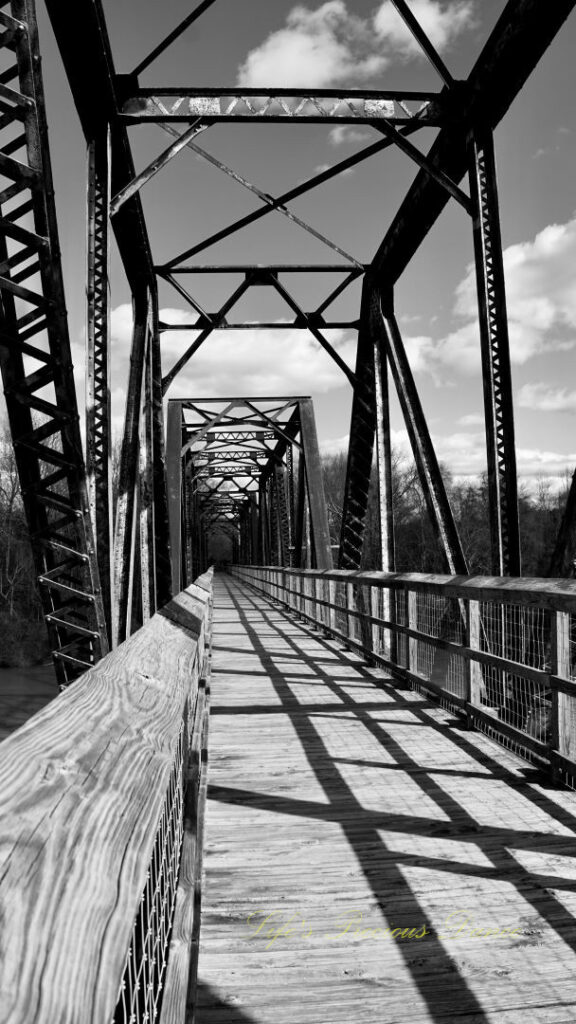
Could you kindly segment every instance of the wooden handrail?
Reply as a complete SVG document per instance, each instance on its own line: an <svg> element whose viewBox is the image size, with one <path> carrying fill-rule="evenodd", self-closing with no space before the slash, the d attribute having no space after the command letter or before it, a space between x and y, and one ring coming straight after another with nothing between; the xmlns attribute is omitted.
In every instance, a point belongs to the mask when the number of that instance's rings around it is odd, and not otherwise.
<svg viewBox="0 0 576 1024"><path fill-rule="evenodd" d="M211 570L159 611L139 630L0 745L0 805L2 812L2 840L0 844L0 919L2 923L0 970L0 997L3 1024L107 1024L113 1017L139 908L168 791L179 793L173 770L176 754L191 742L187 730L201 672L211 600Z"/></svg>
<svg viewBox="0 0 576 1024"><path fill-rule="evenodd" d="M467 577L424 574L295 569L272 566L231 566L230 572L364 656L399 679L435 695L468 719L468 723L510 743L520 753L531 751L549 765L553 778L565 780L576 789L576 686L570 613L576 616L576 581L501 577ZM431 630L426 617L427 596L451 600L459 627L459 637L450 638L438 632L442 615ZM378 591L397 594L396 602L378 596L383 612L374 613L373 597ZM537 663L530 663L530 648L535 640L539 646ZM401 616L392 610L400 597ZM450 665L454 677L449 682Z"/></svg>
<svg viewBox="0 0 576 1024"><path fill-rule="evenodd" d="M244 571L267 571L306 578L337 582L369 585L381 588L398 590L405 589L447 597L483 601L491 601L530 606L536 605L543 608L576 612L576 582L563 579L476 576L468 577L436 574L386 573L374 571L327 570L306 570L273 566L237 566Z"/></svg>

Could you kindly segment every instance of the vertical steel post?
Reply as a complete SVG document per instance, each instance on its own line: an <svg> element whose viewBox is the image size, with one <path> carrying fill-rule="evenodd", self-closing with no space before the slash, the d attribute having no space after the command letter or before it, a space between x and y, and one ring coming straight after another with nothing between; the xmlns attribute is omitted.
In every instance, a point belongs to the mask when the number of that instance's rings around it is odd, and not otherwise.
<svg viewBox="0 0 576 1024"><path fill-rule="evenodd" d="M492 571L498 575L520 575L521 567L514 427L509 342L496 173L492 131L478 127L469 137L470 186L473 209L473 229L479 313L486 433L492 554Z"/></svg>
<svg viewBox="0 0 576 1024"><path fill-rule="evenodd" d="M391 435L388 378L388 362L386 353L382 350L377 330L373 328L371 332L374 358L374 380L376 423L376 452L377 460L380 561L380 567L383 572L391 573L395 571L395 546L393 496ZM385 620L393 621L395 614L395 593L391 588L385 588L382 592L382 613ZM396 652L394 631L386 631L383 635L389 642L383 646L387 653L394 661ZM373 643L378 637L378 631L373 627L372 632ZM379 308L371 311L371 316L378 316ZM374 590L374 597L378 601L378 591Z"/></svg>
<svg viewBox="0 0 576 1024"><path fill-rule="evenodd" d="M131 633L131 613L135 574L138 570L136 562L140 553L137 544L137 524L139 497L139 444L146 362L148 313L148 289L143 285L133 297L133 308L134 322L124 428L120 462L114 550L114 571L115 599L113 611L114 617L114 644L120 644Z"/></svg>
<svg viewBox="0 0 576 1024"><path fill-rule="evenodd" d="M360 315L360 326L358 336L354 391L352 404L350 433L338 562L340 569L359 569L361 565L365 525L368 504L376 423L374 372L374 346L380 336L380 331L374 338L373 331L375 326L370 310L374 287L367 273L363 281Z"/></svg>
<svg viewBox="0 0 576 1024"><path fill-rule="evenodd" d="M321 461L312 402L309 398L299 401L302 451L305 464L307 490L309 502L311 543L314 555L315 567L322 569L331 569L333 564Z"/></svg>
<svg viewBox="0 0 576 1024"><path fill-rule="evenodd" d="M294 497L294 468L293 463L294 459L293 444L290 444L287 448L286 455L287 477L287 505L288 527L288 565L293 567L294 561L294 522L295 518Z"/></svg>
<svg viewBox="0 0 576 1024"><path fill-rule="evenodd" d="M155 520L153 463L152 381L151 349L152 335L150 319L148 319L146 345L144 386L139 441L139 529L142 621L146 622L156 610L156 597Z"/></svg>
<svg viewBox="0 0 576 1024"><path fill-rule="evenodd" d="M155 280L151 285L150 308L149 312L151 337L151 399L152 453L154 502L154 548L156 583L156 607L161 608L169 601L172 595L171 581L170 534L168 507L163 396L157 285Z"/></svg>
<svg viewBox="0 0 576 1024"><path fill-rule="evenodd" d="M259 516L257 499L255 495L250 498L250 564L257 565L259 561L258 532Z"/></svg>
<svg viewBox="0 0 576 1024"><path fill-rule="evenodd" d="M305 555L303 550L304 542L305 497L306 482L305 481L305 470L304 457L301 448L298 454L297 500L295 518L294 543L294 552L293 563L296 568L304 568L305 562Z"/></svg>
<svg viewBox="0 0 576 1024"><path fill-rule="evenodd" d="M108 124L103 124L88 146L87 219L87 297L86 388L86 462L88 499L94 533L102 596L108 632L111 636L112 615L113 533L111 450L110 319L109 290L110 235L109 228L110 186L110 134Z"/></svg>
<svg viewBox="0 0 576 1024"><path fill-rule="evenodd" d="M378 477L378 489L380 540L380 569L385 572L395 572L395 550L392 475L392 458L388 378L388 364L386 354L381 350L379 339L374 335L373 340L375 400L376 412L376 446ZM384 592L389 597L389 590Z"/></svg>
<svg viewBox="0 0 576 1024"><path fill-rule="evenodd" d="M182 527L181 521L182 489L182 403L171 399L168 404L167 433L167 446L166 459L171 565L172 594L177 595L181 589L181 563Z"/></svg>

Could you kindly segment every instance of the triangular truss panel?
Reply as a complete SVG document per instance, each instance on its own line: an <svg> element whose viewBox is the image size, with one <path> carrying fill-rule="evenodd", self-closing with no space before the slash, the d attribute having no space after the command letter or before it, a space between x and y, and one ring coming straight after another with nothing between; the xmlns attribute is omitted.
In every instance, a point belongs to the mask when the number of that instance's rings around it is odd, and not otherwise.
<svg viewBox="0 0 576 1024"><path fill-rule="evenodd" d="M418 20L411 0L389 0L429 68L430 88L281 88L146 84L177 40L180 48L209 9L215 17L220 0L201 0L131 68L115 69L101 0L45 0L88 148L87 229L87 378L86 471L83 460L64 303L33 0L0 1L0 361L39 584L61 683L66 683L142 623L205 561L207 524L218 521L235 543L235 557L289 564L329 564L331 553L316 482L317 441L303 458L300 445L315 434L309 399L292 399L284 414L290 441L276 436L276 451L246 454L244 441L200 453L185 435L195 415L214 419L211 401L171 400L166 452L163 414L169 391L217 331L301 330L331 357L354 394L339 562L344 569L360 566L373 455L377 457L381 516L381 569L394 568L388 389L391 382L398 395L427 506L448 571L466 573L464 556L395 313L394 286L447 204L452 203L473 237L476 267L490 499L493 572L516 575L521 572L511 377L493 133L575 4L576 0L509 0L466 80L457 80ZM302 198L387 151L398 153L417 174L375 253L355 252L357 240L331 230ZM211 146L211 133L231 131L239 131L280 132L352 129L369 132L367 143L277 189L242 172ZM204 232L185 216L172 252L155 257L155 239L148 234L143 194L186 154L249 199L251 206L230 222ZM111 381L110 306L110 237L113 232L131 292L134 315L128 381ZM281 222L304 242L301 260L268 259L252 229ZM123 441L115 489L112 482L110 392L121 384L127 392ZM274 433L257 401L236 398L235 417L257 407L261 431ZM574 531L566 520L553 563L564 567ZM149 130L156 133L157 147L135 147L147 160L133 158L130 138ZM355 365L348 364L330 331L357 340ZM175 329L186 339L172 361L162 357L162 346ZM160 292L188 316L177 324L159 311ZM272 320L253 312L262 294L275 295ZM342 301L361 287L360 307L347 314ZM221 277L220 300L203 287L209 275ZM291 520L294 493L306 497L307 509ZM293 288L294 274L311 280L309 292ZM307 486L287 484L298 463ZM178 201L167 188L161 197L179 211ZM304 555L307 514L311 525L308 555ZM371 197L380 221L381 195Z"/></svg>

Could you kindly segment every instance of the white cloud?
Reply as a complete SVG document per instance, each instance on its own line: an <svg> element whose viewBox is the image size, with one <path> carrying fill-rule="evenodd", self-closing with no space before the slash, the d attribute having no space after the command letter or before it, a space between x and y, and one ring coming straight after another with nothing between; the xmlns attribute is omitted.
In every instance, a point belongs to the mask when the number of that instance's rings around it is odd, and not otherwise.
<svg viewBox="0 0 576 1024"><path fill-rule="evenodd" d="M332 145L337 146L359 142L368 141L371 137L371 132L359 129L349 125L338 125L329 131L329 140Z"/></svg>
<svg viewBox="0 0 576 1024"><path fill-rule="evenodd" d="M319 444L322 455L329 457L347 453L349 444L349 433L336 438L331 438L320 441Z"/></svg>
<svg viewBox="0 0 576 1024"><path fill-rule="evenodd" d="M542 230L533 240L508 247L504 253L511 363L521 365L542 354L573 349L576 345L576 289L574 285L574 267L576 263L576 218L563 225L551 225ZM426 338L408 339L407 344L412 352L417 345L415 371L428 371L437 382L444 378L446 368L466 375L480 374L480 341L478 321L475 272L472 264L457 288L454 310L457 317L466 321L442 339Z"/></svg>
<svg viewBox="0 0 576 1024"><path fill-rule="evenodd" d="M463 426L484 426L484 417L479 414L466 414L458 419L458 425Z"/></svg>
<svg viewBox="0 0 576 1024"><path fill-rule="evenodd" d="M447 49L462 32L475 24L474 3L470 0L460 0L450 3L437 0L410 0L410 9L436 49L440 51ZM383 2L374 17L374 26L378 35L389 44L406 56L414 56L423 53L412 34L390 2Z"/></svg>
<svg viewBox="0 0 576 1024"><path fill-rule="evenodd" d="M362 58L358 54L358 48L367 43L367 23L349 14L344 0L329 0L314 10L298 5L289 12L285 27L274 32L258 47L250 52L238 73L238 84L245 87L282 86L326 87L347 77L362 79L383 70L387 62L384 54L366 53Z"/></svg>
<svg viewBox="0 0 576 1024"><path fill-rule="evenodd" d="M462 431L448 436L434 436L434 443L439 462L447 467L455 482L475 482L486 470L487 462L485 437L483 431ZM573 473L576 462L576 453L563 453L540 449L519 448L516 453L519 478L530 492L535 491L539 481L546 480L553 490L563 489ZM341 436L320 441L321 454L332 456L348 452L349 434ZM392 430L392 446L404 459L412 459L408 435L404 429ZM470 414L457 421L463 426L466 419L471 425L483 426L483 417Z"/></svg>
<svg viewBox="0 0 576 1024"><path fill-rule="evenodd" d="M313 170L313 175L318 175L322 174L326 171L330 170L333 165L326 163L321 163L323 164L316 165ZM351 175L355 172L356 168L347 168L344 170L339 172L338 178Z"/></svg>
<svg viewBox="0 0 576 1024"><path fill-rule="evenodd" d="M565 411L570 412L576 412L576 391L570 392L563 388L553 388L541 383L523 385L518 394L518 406L538 411L553 412Z"/></svg>
<svg viewBox="0 0 576 1024"><path fill-rule="evenodd" d="M326 87L340 82L364 80L381 74L393 58L408 59L423 55L421 50L388 0L380 4L372 18L361 18L349 12L344 0L328 0L314 10L299 4L288 13L284 27L273 32L257 47L249 53L238 71L238 84L242 87ZM436 47L441 50L447 48L462 32L473 24L473 0L454 0L450 3L437 0L412 0L412 9Z"/></svg>
<svg viewBox="0 0 576 1024"><path fill-rule="evenodd" d="M171 389L170 395L213 397L224 395L307 395L312 390L322 393L348 384L347 378L331 358L306 331L297 329L263 331L246 329L237 331L215 331L178 375ZM127 374L132 323L132 310L130 304L123 304L112 311L112 338L117 349L124 353L124 366L118 367L121 373ZM163 374L167 373L196 337L195 331L170 331L162 335ZM350 367L354 366L356 341L352 333L341 330L327 330L324 335ZM166 323L186 324L194 322L195 315L177 308L165 308L160 311L160 319Z"/></svg>

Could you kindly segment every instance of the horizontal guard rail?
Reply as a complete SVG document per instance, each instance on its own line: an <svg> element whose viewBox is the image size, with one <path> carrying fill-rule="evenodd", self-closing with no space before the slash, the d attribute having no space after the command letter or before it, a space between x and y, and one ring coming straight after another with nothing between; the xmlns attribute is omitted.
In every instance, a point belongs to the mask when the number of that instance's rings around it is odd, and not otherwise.
<svg viewBox="0 0 576 1024"><path fill-rule="evenodd" d="M227 568L234 575L383 668L403 682L438 697L443 705L466 717L469 726L478 728L541 766L548 766L553 779L576 787L576 581L501 577L470 577L333 570L309 570L231 565Z"/></svg>
<svg viewBox="0 0 576 1024"><path fill-rule="evenodd" d="M205 761L212 583L211 569L158 612L145 625L0 745L0 803L2 814L0 913L1 922L0 997L3 1024L123 1024L136 1020L183 1021L191 950L190 887L194 892L198 870L199 801L202 797L201 762ZM185 890L177 892L181 859Z"/></svg>

